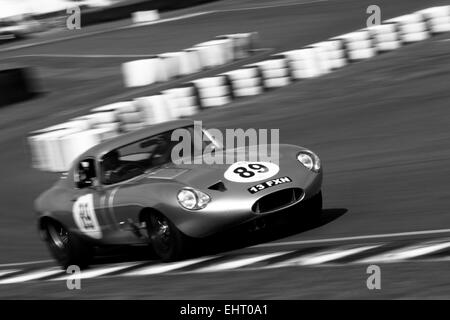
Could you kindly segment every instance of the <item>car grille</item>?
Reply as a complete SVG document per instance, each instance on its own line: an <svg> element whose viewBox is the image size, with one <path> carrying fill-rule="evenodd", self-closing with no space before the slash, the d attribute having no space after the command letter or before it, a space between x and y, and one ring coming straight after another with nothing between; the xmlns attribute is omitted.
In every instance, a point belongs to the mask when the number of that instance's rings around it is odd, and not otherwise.
<svg viewBox="0 0 450 320"><path fill-rule="evenodd" d="M281 209L295 203L299 201L303 198L304 194L303 190L299 188L288 188L270 194L263 197L257 201L255 203L252 207L252 211L256 213L264 213L273 211Z"/></svg>

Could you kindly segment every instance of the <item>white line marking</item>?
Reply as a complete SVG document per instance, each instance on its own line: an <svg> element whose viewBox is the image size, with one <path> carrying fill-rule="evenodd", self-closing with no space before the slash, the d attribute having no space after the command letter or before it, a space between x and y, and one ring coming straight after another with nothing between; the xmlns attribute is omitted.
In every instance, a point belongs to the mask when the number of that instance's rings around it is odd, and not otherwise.
<svg viewBox="0 0 450 320"><path fill-rule="evenodd" d="M215 12L229 12L244 11L257 10L274 8L283 7L296 6L310 4L323 2L327 2L330 0L312 0L314 1L300 2L294 2L282 4L266 5L250 7L227 9L215 10Z"/></svg>
<svg viewBox="0 0 450 320"><path fill-rule="evenodd" d="M231 261L217 264L192 271L196 273L199 272L214 272L227 270L239 268L248 265L275 257L283 255L290 253L290 251L286 252L281 252L269 254L258 256L248 257L241 259Z"/></svg>
<svg viewBox="0 0 450 320"><path fill-rule="evenodd" d="M155 54L130 54L132 55L122 54L115 55L107 54L32 54L28 55L23 55L11 56L4 59L5 60L9 59L26 58L44 57L45 58L147 58L154 57L157 55Z"/></svg>
<svg viewBox="0 0 450 320"><path fill-rule="evenodd" d="M119 28L121 29L125 29L139 27L157 24L161 24L162 23L175 21L192 18L195 17L209 14L217 12L218 11L203 11L205 12L200 12L189 14L182 15L177 17L161 19L159 20L149 22L139 23Z"/></svg>
<svg viewBox="0 0 450 320"><path fill-rule="evenodd" d="M194 259L178 262L158 264L129 272L122 275L126 276L141 276L148 275L159 274L167 272L185 267L191 265L211 259L216 257L206 257Z"/></svg>
<svg viewBox="0 0 450 320"><path fill-rule="evenodd" d="M14 270L0 270L0 277L5 275L19 271L21 270L16 269Z"/></svg>
<svg viewBox="0 0 450 320"><path fill-rule="evenodd" d="M346 257L352 255L374 248L381 246L381 244L377 245L366 246L354 248L345 249L345 248L322 251L322 252L310 254L294 258L275 264L266 267L264 267L268 269L284 267L293 266L304 266L321 264L338 259Z"/></svg>
<svg viewBox="0 0 450 320"><path fill-rule="evenodd" d="M48 268L19 275L4 279L5 280L0 280L0 284L5 284L20 283L28 281L35 280L56 274L60 273L62 272L61 268L55 267L51 268Z"/></svg>
<svg viewBox="0 0 450 320"><path fill-rule="evenodd" d="M89 279L99 277L111 273L125 269L142 263L144 262L134 262L130 263L123 263L116 265L110 265L89 270L83 270L78 274L72 274L52 279L50 281L56 281L74 279Z"/></svg>
<svg viewBox="0 0 450 320"><path fill-rule="evenodd" d="M358 260L353 263L359 263L388 262L392 262L414 258L448 248L450 247L450 242L439 243L433 242L427 242L413 246L409 246L391 251L364 259Z"/></svg>
<svg viewBox="0 0 450 320"><path fill-rule="evenodd" d="M295 241L279 242L269 243L253 246L250 248L255 248L272 247L293 245L312 244L316 243L337 242L353 240L360 240L381 238L410 236L423 235L437 234L442 233L450 233L450 229L439 229L435 230L415 231L410 232L394 233L379 234L371 235L353 236L349 237L333 238L306 240Z"/></svg>
<svg viewBox="0 0 450 320"><path fill-rule="evenodd" d="M31 261L15 263L0 264L0 267L7 267L18 266L27 265L40 264L53 262L53 260L38 260L36 261Z"/></svg>

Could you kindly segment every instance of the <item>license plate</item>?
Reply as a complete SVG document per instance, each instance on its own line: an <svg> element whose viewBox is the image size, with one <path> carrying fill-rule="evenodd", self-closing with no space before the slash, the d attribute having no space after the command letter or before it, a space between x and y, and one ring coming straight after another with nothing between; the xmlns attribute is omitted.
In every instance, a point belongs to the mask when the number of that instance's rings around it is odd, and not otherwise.
<svg viewBox="0 0 450 320"><path fill-rule="evenodd" d="M269 180L248 188L248 191L253 194L271 187L286 183L288 183L292 182L291 178L290 178L286 176L284 177L278 178Z"/></svg>

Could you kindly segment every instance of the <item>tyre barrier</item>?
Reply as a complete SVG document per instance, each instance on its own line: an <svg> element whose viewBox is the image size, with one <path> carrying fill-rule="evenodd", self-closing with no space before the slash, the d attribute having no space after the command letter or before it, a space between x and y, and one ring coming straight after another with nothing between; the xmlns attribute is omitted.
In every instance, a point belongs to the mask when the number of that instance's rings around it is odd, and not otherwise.
<svg viewBox="0 0 450 320"><path fill-rule="evenodd" d="M230 81L226 75L220 75L218 76L198 79L191 82L197 90L201 108L208 108L222 106L227 104L232 101L232 91L230 85Z"/></svg>
<svg viewBox="0 0 450 320"><path fill-rule="evenodd" d="M174 117L176 118L189 117L194 115L198 113L201 108L200 98L199 97L198 90L192 83L182 87L169 89L161 91L165 98L172 108Z"/></svg>
<svg viewBox="0 0 450 320"><path fill-rule="evenodd" d="M232 41L233 52L235 59L241 59L245 58L249 56L250 52L256 48L258 39L258 32L252 32L250 33L246 33L232 34L217 36L216 39L228 39Z"/></svg>
<svg viewBox="0 0 450 320"><path fill-rule="evenodd" d="M175 52L163 53L147 59L141 59L126 62L122 64L122 72L124 84L126 88L147 86L154 83L163 82L182 76L193 74L205 69L209 69L224 65L235 60L247 57L254 48L257 33L255 32L221 36L213 40L200 43L192 47L179 52Z"/></svg>
<svg viewBox="0 0 450 320"><path fill-rule="evenodd" d="M141 11L133 12L131 16L132 16L132 22L135 24L139 24L157 21L160 18L158 10L149 10L147 11Z"/></svg>
<svg viewBox="0 0 450 320"><path fill-rule="evenodd" d="M423 15L424 20L427 24L428 30L433 34L437 34L445 32L450 32L450 6L443 6L439 7L434 7L425 9L418 12Z"/></svg>
<svg viewBox="0 0 450 320"><path fill-rule="evenodd" d="M374 42L375 47L378 52L386 52L394 50L400 48L402 45L402 41L397 29L398 29L396 23L390 22L392 23L386 22L385 23L367 28L367 29L371 35Z"/></svg>
<svg viewBox="0 0 450 320"><path fill-rule="evenodd" d="M0 107L19 102L26 100L30 98L35 94L31 77L30 70L27 68L17 68L0 69Z"/></svg>
<svg viewBox="0 0 450 320"><path fill-rule="evenodd" d="M406 44L421 41L428 39L431 35L427 25L423 16L421 13L415 13L406 15L387 20L386 22L391 23L396 23L398 31L402 43Z"/></svg>
<svg viewBox="0 0 450 320"><path fill-rule="evenodd" d="M120 134L142 128L146 126L183 117L190 117L204 109L223 106L240 97L258 95L269 89L285 86L293 81L314 78L328 73L343 67L350 63L366 60L380 53L391 51L410 43L427 39L432 35L450 31L450 5L425 9L412 14L386 20L381 24L339 36L295 50L278 53L266 60L246 65L239 69L230 71L214 76L193 80L178 87L165 90L156 95L110 104L92 109L90 114L72 119L67 122L30 133L28 140L30 145L34 167L41 170L54 172L67 171L71 162L80 154L95 144ZM160 68L164 71L158 77L153 74L146 78L142 75L128 80L133 83L147 83L189 73L198 70L243 57L245 52L250 52L254 39L237 35L221 36L216 40L200 44L192 48L179 52L163 54L154 59L147 59L130 62L126 68L142 68L146 70Z"/></svg>
<svg viewBox="0 0 450 320"><path fill-rule="evenodd" d="M230 84L230 89L234 97L238 97L251 96L261 94L264 90L264 88L260 69L256 66L248 66L241 69L231 71L221 74L228 77Z"/></svg>

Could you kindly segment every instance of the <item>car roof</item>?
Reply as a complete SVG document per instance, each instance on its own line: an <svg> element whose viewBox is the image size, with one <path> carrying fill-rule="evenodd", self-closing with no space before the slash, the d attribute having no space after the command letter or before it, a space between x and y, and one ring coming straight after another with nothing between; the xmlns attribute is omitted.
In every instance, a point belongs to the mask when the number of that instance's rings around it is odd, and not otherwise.
<svg viewBox="0 0 450 320"><path fill-rule="evenodd" d="M179 128L195 125L193 120L173 120L175 121L170 121L152 125L146 127L129 133L122 134L116 137L107 140L89 149L82 154L78 157L77 162L84 158L98 158L102 156L112 150L132 143L161 133Z"/></svg>

